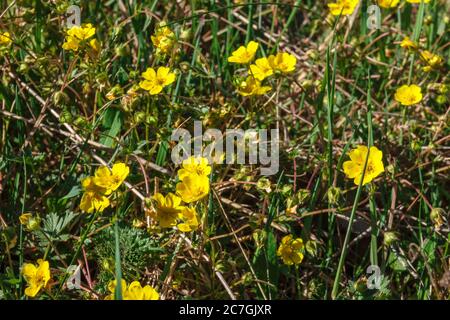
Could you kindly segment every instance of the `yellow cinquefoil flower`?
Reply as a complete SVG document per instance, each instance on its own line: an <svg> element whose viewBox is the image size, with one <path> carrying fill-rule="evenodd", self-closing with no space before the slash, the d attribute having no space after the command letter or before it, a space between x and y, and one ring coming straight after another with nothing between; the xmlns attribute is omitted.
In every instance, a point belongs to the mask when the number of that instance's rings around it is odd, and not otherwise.
<svg viewBox="0 0 450 320"><path fill-rule="evenodd" d="M277 255L281 257L283 261L286 265L300 264L302 261L304 256L302 252L304 247L303 240L299 238L294 239L292 235L288 235L283 237L280 245L277 251Z"/></svg>
<svg viewBox="0 0 450 320"><path fill-rule="evenodd" d="M70 28L67 32L67 35L75 38L82 41L90 38L95 35L96 29L96 28L92 26L93 25L89 23L82 26L74 26Z"/></svg>
<svg viewBox="0 0 450 320"><path fill-rule="evenodd" d="M67 50L78 51L81 46L83 42L95 35L96 29L93 25L89 23L82 26L74 26L70 28L67 32L66 41L63 45L63 49ZM99 48L97 40L93 39L88 43L94 50L98 51Z"/></svg>
<svg viewBox="0 0 450 320"><path fill-rule="evenodd" d="M395 95L395 100L405 106L408 106L413 105L418 103L422 100L422 96L421 89L419 86L412 84L414 85L407 86L409 85L404 85L397 89Z"/></svg>
<svg viewBox="0 0 450 320"><path fill-rule="evenodd" d="M250 65L250 72L249 72L252 76L258 80L262 81L263 80L267 77L271 76L273 74L273 70L267 58L260 58L255 61L255 64Z"/></svg>
<svg viewBox="0 0 450 320"><path fill-rule="evenodd" d="M232 52L232 56L228 58L228 62L234 63L245 64L246 64L252 61L254 57L259 45L258 43L254 41L250 41L247 46L248 47L242 46L240 46L236 51Z"/></svg>
<svg viewBox="0 0 450 320"><path fill-rule="evenodd" d="M155 218L158 222L160 227L167 228L175 226L178 215L182 212L184 208L181 204L181 198L172 193L168 193L165 198L161 193L156 193L152 198L155 202L156 216Z"/></svg>
<svg viewBox="0 0 450 320"><path fill-rule="evenodd" d="M336 16L343 15L351 15L354 11L359 1L360 0L336 0L336 3L332 3L328 4L328 6L332 15Z"/></svg>
<svg viewBox="0 0 450 320"><path fill-rule="evenodd" d="M37 263L38 265L36 266L30 263L24 263L22 270L22 274L28 285L28 286L25 290L25 295L30 297L34 297L38 294L41 289L45 287L50 279L50 273L49 262L38 258Z"/></svg>
<svg viewBox="0 0 450 320"><path fill-rule="evenodd" d="M0 32L0 45L5 46L10 45L8 44L12 43L12 40L9 32Z"/></svg>
<svg viewBox="0 0 450 320"><path fill-rule="evenodd" d="M82 197L80 204L80 209L85 212L91 213L95 211L102 212L110 205L110 201L104 194L106 190L98 186L94 182L94 177L88 177L82 180L82 186L85 192Z"/></svg>
<svg viewBox="0 0 450 320"><path fill-rule="evenodd" d="M150 94L153 95L159 94L163 88L169 85L175 81L175 74L172 72L170 72L170 68L164 67L159 67L156 72L154 68L148 68L141 76L145 79L139 83L140 88L149 91Z"/></svg>
<svg viewBox="0 0 450 320"><path fill-rule="evenodd" d="M208 159L203 157L197 157L191 156L183 161L182 164L182 168L178 170L178 176L181 181L187 176L189 175L196 174L200 176L208 176L211 172L211 167L209 166Z"/></svg>
<svg viewBox="0 0 450 320"><path fill-rule="evenodd" d="M288 73L294 71L297 61L296 57L288 53L283 52L279 52L276 56L272 55L269 56L268 61L270 65L273 70L278 71L282 73Z"/></svg>
<svg viewBox="0 0 450 320"><path fill-rule="evenodd" d="M400 44L400 47L405 48L411 50L416 50L418 49L418 45L414 42L408 37L405 37Z"/></svg>
<svg viewBox="0 0 450 320"><path fill-rule="evenodd" d="M183 221L183 222L178 224L177 227L180 231L185 232L190 232L198 229L199 224L197 216L197 213L195 208L184 207L183 211L181 212L180 217Z"/></svg>
<svg viewBox="0 0 450 320"><path fill-rule="evenodd" d="M399 2L399 0L378 0L378 5L384 8L393 8L397 6Z"/></svg>
<svg viewBox="0 0 450 320"><path fill-rule="evenodd" d="M158 53L159 52L160 52L164 54L168 54L172 50L175 40L175 35L174 33L169 27L165 26L160 26L156 28L155 35L150 37L153 44L156 48Z"/></svg>
<svg viewBox="0 0 450 320"><path fill-rule="evenodd" d="M95 173L94 180L95 185L105 189L105 195L108 195L119 188L119 187L125 180L129 173L129 167L125 164L120 162L114 164L111 170L107 166L102 166L97 169Z"/></svg>
<svg viewBox="0 0 450 320"><path fill-rule="evenodd" d="M238 89L238 93L243 96L262 95L271 90L271 86L261 86L261 82L253 77L252 76L248 76L245 80L240 82Z"/></svg>
<svg viewBox="0 0 450 320"><path fill-rule="evenodd" d="M361 145L355 149L351 150L348 154L351 160L347 161L343 163L343 168L344 172L349 179L354 179L354 185L359 185L363 172L368 150L367 146ZM369 157L367 163L366 170L364 176L363 185L369 183L379 175L384 172L384 166L382 160L383 153L376 146L370 147Z"/></svg>
<svg viewBox="0 0 450 320"><path fill-rule="evenodd" d="M427 66L423 67L424 72L429 72L432 70L436 70L440 69L443 64L443 59L441 56L434 54L427 50L425 50L419 53L422 60L426 63L427 63Z"/></svg>
<svg viewBox="0 0 450 320"><path fill-rule="evenodd" d="M37 230L39 228L41 220L38 216L34 216L30 213L23 213L19 218L20 223L25 226L25 228L29 231Z"/></svg>
<svg viewBox="0 0 450 320"><path fill-rule="evenodd" d="M208 195L210 186L209 185L209 178L206 176L200 176L196 174L191 174L183 178L183 181L178 183L176 187L177 194L181 197L183 201L187 203L191 203L199 200Z"/></svg>
<svg viewBox="0 0 450 320"><path fill-rule="evenodd" d="M143 288L138 281L134 281L127 287L126 281L122 279L121 283L122 297L123 300L159 300L159 295L157 291L152 287L146 284ZM105 300L115 300L116 279L108 284L108 289L111 294L105 297Z"/></svg>

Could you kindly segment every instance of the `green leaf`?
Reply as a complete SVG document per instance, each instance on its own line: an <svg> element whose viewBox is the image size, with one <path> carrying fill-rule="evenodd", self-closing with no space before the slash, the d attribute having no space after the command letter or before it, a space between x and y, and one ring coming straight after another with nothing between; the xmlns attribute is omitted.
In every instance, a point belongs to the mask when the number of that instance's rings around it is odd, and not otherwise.
<svg viewBox="0 0 450 320"><path fill-rule="evenodd" d="M77 186L72 187L68 194L67 194L63 197L60 199L64 200L76 197L80 195L82 190L80 186L76 185Z"/></svg>
<svg viewBox="0 0 450 320"><path fill-rule="evenodd" d="M122 124L122 114L120 110L114 109L108 109L105 113L103 120L103 125L106 129L110 129L105 132L105 136L101 139L100 143L101 143L109 147L113 147L114 143L114 138L117 137L121 130Z"/></svg>

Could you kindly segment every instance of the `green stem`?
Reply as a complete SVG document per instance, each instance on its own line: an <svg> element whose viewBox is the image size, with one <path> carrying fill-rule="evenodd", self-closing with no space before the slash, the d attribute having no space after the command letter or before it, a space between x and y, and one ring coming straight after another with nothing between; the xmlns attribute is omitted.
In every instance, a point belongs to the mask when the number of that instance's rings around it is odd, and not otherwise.
<svg viewBox="0 0 450 320"><path fill-rule="evenodd" d="M121 300L123 299L122 294L122 282L121 284L122 276L121 263L120 248L120 244L118 222L118 218L116 215L115 222L115 277L116 281L115 296L115 300Z"/></svg>
<svg viewBox="0 0 450 320"><path fill-rule="evenodd" d="M347 247L349 242L351 230L359 200L361 194L362 186L363 182L369 157L370 150L369 148L366 157L362 176L359 183L356 195L350 216L346 233L345 237L342 251L340 257L336 274L331 295L332 299L336 299L338 292L341 275L343 267L348 248Z"/></svg>

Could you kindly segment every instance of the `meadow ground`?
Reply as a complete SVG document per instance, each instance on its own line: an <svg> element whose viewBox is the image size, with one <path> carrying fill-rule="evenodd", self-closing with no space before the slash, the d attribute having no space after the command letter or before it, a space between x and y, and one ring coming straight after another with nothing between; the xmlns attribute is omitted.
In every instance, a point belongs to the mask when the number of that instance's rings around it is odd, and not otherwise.
<svg viewBox="0 0 450 320"><path fill-rule="evenodd" d="M449 1L391 0L270 1L111 1L1 0L0 13L0 299L442 299L450 298L449 210L450 133L449 128ZM192 149L198 151L179 164L173 155ZM216 134L215 138L197 135L199 128ZM227 140L233 129L245 137ZM174 139L173 133L184 135L183 145ZM220 140L228 153L220 155Z"/></svg>

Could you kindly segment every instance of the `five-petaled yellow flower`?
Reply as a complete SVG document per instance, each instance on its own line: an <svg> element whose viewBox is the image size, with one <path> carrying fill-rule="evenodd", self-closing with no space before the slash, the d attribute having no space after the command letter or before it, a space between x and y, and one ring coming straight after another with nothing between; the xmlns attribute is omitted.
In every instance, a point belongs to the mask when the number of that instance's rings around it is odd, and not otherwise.
<svg viewBox="0 0 450 320"><path fill-rule="evenodd" d="M94 180L95 185L105 189L104 195L108 195L114 191L118 189L120 185L124 182L129 173L129 167L125 164L120 162L114 164L111 170L107 166L102 166L97 169L95 173Z"/></svg>
<svg viewBox="0 0 450 320"><path fill-rule="evenodd" d="M237 90L240 95L245 96L262 95L271 90L271 86L262 86L260 81L256 79L252 76L250 75L243 81L241 81Z"/></svg>
<svg viewBox="0 0 450 320"><path fill-rule="evenodd" d="M138 281L134 281L127 287L126 281L122 279L121 283L122 299L125 300L159 300L159 294L154 288L149 285L142 286ZM106 296L104 300L114 300L115 298L116 280L114 280L109 282L108 287L109 292L110 290L110 295Z"/></svg>
<svg viewBox="0 0 450 320"><path fill-rule="evenodd" d="M0 32L0 45L4 46L9 45L12 41L11 37L9 32Z"/></svg>
<svg viewBox="0 0 450 320"><path fill-rule="evenodd" d="M111 204L107 196L119 188L129 174L129 168L126 164L118 162L114 164L111 170L107 166L102 166L97 169L93 177L88 177L82 180L82 185L84 192L80 204L80 209L85 212L90 213L95 211L102 212Z"/></svg>
<svg viewBox="0 0 450 320"><path fill-rule="evenodd" d="M82 26L74 26L70 28L67 32L66 40L63 45L63 49L67 50L78 51L82 44L82 43L86 41L90 38L95 35L96 29L93 25L89 23ZM88 43L94 50L98 51L99 47L98 43L96 39L91 39Z"/></svg>
<svg viewBox="0 0 450 320"><path fill-rule="evenodd" d="M336 16L343 15L351 15L354 11L359 1L360 0L336 0L336 3L332 3L328 4L328 6L332 15Z"/></svg>
<svg viewBox="0 0 450 320"><path fill-rule="evenodd" d="M180 217L183 221L184 222L178 224L177 227L180 231L185 232L190 232L198 229L199 224L197 216L196 208L184 207L180 215Z"/></svg>
<svg viewBox="0 0 450 320"><path fill-rule="evenodd" d="M304 257L303 252L304 247L303 240L299 238L294 239L292 235L288 235L283 237L280 245L277 251L277 255L280 256L283 261L285 265L291 265L295 264L296 265L301 263Z"/></svg>
<svg viewBox="0 0 450 320"><path fill-rule="evenodd" d="M268 61L271 67L274 71L278 71L282 73L288 73L294 71L296 66L297 60L295 56L288 53L283 52L279 52L276 56L272 55L269 56Z"/></svg>
<svg viewBox="0 0 450 320"><path fill-rule="evenodd" d="M151 95L155 95L160 93L163 89L165 87L169 85L175 81L175 73L170 72L170 68L164 67L159 67L156 72L154 68L148 68L141 76L145 79L138 84L143 89L148 91Z"/></svg>
<svg viewBox="0 0 450 320"><path fill-rule="evenodd" d="M165 26L160 26L156 28L155 35L151 36L151 40L153 44L156 47L157 51L162 53L165 54L171 53L170 52L174 44L175 39L175 35L174 33L169 27Z"/></svg>
<svg viewBox="0 0 450 320"><path fill-rule="evenodd" d="M351 160L347 161L343 163L343 168L344 172L349 179L354 179L354 185L359 185L363 174L364 168L366 161L367 154L369 149L365 145L360 145L355 149L351 150L348 154ZM379 175L384 172L384 166L382 160L383 152L376 147L372 145L369 152L364 179L362 183L364 185L370 182L374 179Z"/></svg>
<svg viewBox="0 0 450 320"><path fill-rule="evenodd" d="M378 0L378 5L384 8L393 8L397 6L399 2L399 0Z"/></svg>
<svg viewBox="0 0 450 320"><path fill-rule="evenodd" d="M418 49L418 45L408 37L406 36L402 41L400 44L400 47L411 50L416 50Z"/></svg>
<svg viewBox="0 0 450 320"><path fill-rule="evenodd" d="M256 79L261 81L270 76L273 74L273 70L267 58L260 58L255 61L255 64L250 65L250 74Z"/></svg>
<svg viewBox="0 0 450 320"><path fill-rule="evenodd" d="M231 55L228 59L228 63L229 62L233 63L246 64L252 61L255 55L259 45L258 43L254 41L250 41L247 46L247 47L243 46L240 46L236 51L232 52L232 57Z"/></svg>
<svg viewBox="0 0 450 320"><path fill-rule="evenodd" d="M38 258L37 262L37 266L33 264L29 263L25 263L22 268L22 274L28 285L28 286L25 290L25 295L30 297L34 297L38 294L41 289L46 287L47 284L51 277L50 274L49 262Z"/></svg>
<svg viewBox="0 0 450 320"><path fill-rule="evenodd" d="M102 212L108 207L109 207L110 203L109 199L105 195L106 189L102 188L98 186L94 183L94 177L88 177L82 180L82 186L84 193L81 199L80 205L80 209L85 212L90 213L95 211Z"/></svg>
<svg viewBox="0 0 450 320"><path fill-rule="evenodd" d="M183 161L182 164L182 168L178 170L178 176L181 181L187 176L194 174L201 176L208 176L211 172L211 167L209 166L208 159L203 157L197 157L191 156Z"/></svg>
<svg viewBox="0 0 450 320"><path fill-rule="evenodd" d="M414 85L407 86L409 85L404 85L397 89L395 95L395 100L405 106L410 106L418 103L422 100L422 96L421 89L419 86L412 84Z"/></svg>
<svg viewBox="0 0 450 320"><path fill-rule="evenodd" d="M209 178L206 176L200 176L196 174L192 174L184 177L183 180L176 185L176 190L177 194L181 197L183 201L187 203L191 203L199 200L205 197L209 192L210 187L209 184Z"/></svg>
<svg viewBox="0 0 450 320"><path fill-rule="evenodd" d="M181 198L172 193L168 193L165 198L161 193L156 193L152 198L155 202L156 215L155 219L158 221L160 228L167 228L172 227L176 225L176 221L179 215L185 208L181 205Z"/></svg>

